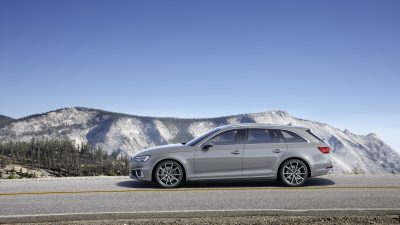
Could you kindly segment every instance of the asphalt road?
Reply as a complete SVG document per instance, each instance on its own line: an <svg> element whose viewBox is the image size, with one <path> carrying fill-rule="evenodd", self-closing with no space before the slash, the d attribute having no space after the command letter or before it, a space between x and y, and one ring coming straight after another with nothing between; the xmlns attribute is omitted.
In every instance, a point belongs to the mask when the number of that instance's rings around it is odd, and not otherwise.
<svg viewBox="0 0 400 225"><path fill-rule="evenodd" d="M60 215L77 214L132 213L160 212L169 213L190 212L194 213L202 211L215 213L227 211L234 215L237 212L252 210L274 211L287 210L348 210L369 210L373 209L386 210L400 210L400 175L328 175L321 177L309 179L305 187L297 188L288 188L275 181L245 181L223 182L194 182L184 184L181 188L171 190L159 189L156 185L137 181L124 177L61 178L24 180L0 180L0 218L13 217L56 214Z"/></svg>

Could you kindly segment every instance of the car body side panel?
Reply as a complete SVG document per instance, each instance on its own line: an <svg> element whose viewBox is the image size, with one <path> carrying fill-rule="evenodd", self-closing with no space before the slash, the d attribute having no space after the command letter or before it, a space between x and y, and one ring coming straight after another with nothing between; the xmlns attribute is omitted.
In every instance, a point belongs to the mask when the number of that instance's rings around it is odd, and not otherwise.
<svg viewBox="0 0 400 225"><path fill-rule="evenodd" d="M286 143L265 143L263 144L246 144L243 157L243 176L274 176L275 172L275 166L285 154L287 150L287 146Z"/></svg>
<svg viewBox="0 0 400 225"><path fill-rule="evenodd" d="M242 160L244 144L236 144L232 145L220 145L214 146L208 149L202 149L200 146L195 152L195 160L196 178L207 178L231 176L242 176ZM232 154L237 153L238 154Z"/></svg>

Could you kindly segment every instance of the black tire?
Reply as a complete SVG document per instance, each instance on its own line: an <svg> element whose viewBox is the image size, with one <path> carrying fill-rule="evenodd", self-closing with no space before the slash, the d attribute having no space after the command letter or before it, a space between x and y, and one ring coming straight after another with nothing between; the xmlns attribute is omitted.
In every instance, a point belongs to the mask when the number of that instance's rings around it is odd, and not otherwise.
<svg viewBox="0 0 400 225"><path fill-rule="evenodd" d="M286 161L285 161L280 168L279 175L280 180L287 186L294 187L303 186L305 183L307 179L308 175L308 168L306 164L301 160L297 159L290 159Z"/></svg>
<svg viewBox="0 0 400 225"><path fill-rule="evenodd" d="M175 188L179 186L182 182L183 181L184 173L183 169L180 164L175 161L171 160L164 160L157 164L155 168L153 176L154 176L154 180L157 182L160 187L165 188Z"/></svg>

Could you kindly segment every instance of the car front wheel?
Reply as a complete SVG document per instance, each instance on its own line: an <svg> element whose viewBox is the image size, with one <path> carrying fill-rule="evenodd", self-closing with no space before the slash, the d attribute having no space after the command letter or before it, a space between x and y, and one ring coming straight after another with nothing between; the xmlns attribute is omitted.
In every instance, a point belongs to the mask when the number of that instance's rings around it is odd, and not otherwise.
<svg viewBox="0 0 400 225"><path fill-rule="evenodd" d="M308 176L308 169L306 165L303 161L296 159L290 159L283 164L280 170L280 178L281 180L285 185L294 187L297 186L303 186Z"/></svg>
<svg viewBox="0 0 400 225"><path fill-rule="evenodd" d="M174 188L178 187L181 183L183 179L183 170L181 166L176 162L171 160L166 160L164 161L163 161L157 165L154 171L154 176L155 180L159 185L160 187L165 188Z"/></svg>

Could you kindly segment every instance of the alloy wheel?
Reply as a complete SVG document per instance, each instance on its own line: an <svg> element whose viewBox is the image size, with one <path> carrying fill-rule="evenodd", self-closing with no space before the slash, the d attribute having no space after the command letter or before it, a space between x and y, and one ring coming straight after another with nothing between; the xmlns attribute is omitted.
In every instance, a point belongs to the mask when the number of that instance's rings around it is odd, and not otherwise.
<svg viewBox="0 0 400 225"><path fill-rule="evenodd" d="M295 159L286 162L283 166L281 170L281 179L286 185L291 186L299 186L303 185L306 180L308 175L308 171L307 167L302 161Z"/></svg>
<svg viewBox="0 0 400 225"><path fill-rule="evenodd" d="M162 187L167 188L172 188L176 187L182 182L183 172L182 168L179 164L173 161L164 161L157 166L155 173L156 180L158 184Z"/></svg>

